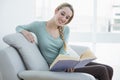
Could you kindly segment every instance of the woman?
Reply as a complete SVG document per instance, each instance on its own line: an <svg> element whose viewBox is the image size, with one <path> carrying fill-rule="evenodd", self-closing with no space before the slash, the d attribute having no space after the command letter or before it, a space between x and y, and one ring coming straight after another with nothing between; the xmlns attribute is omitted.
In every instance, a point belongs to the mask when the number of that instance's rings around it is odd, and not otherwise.
<svg viewBox="0 0 120 80"><path fill-rule="evenodd" d="M38 45L41 51L41 52L48 63L50 65L54 60L57 56L59 54L66 54L66 44L68 40L69 34L69 27L65 25L67 24L71 21L74 15L74 11L71 5L67 3L64 3L60 5L55 9L55 13L54 15L50 20L46 21L36 21L28 25L23 25L16 27L16 31L19 32L20 32L24 35L27 40L33 43L34 42L34 38L30 32L36 33L35 34L37 37L38 41ZM111 80L112 78L113 71L112 68L106 65L96 63L92 63L92 62L90 63L84 67L83 68L73 69L68 69L65 71L70 72L83 72L91 74L100 80Z"/></svg>

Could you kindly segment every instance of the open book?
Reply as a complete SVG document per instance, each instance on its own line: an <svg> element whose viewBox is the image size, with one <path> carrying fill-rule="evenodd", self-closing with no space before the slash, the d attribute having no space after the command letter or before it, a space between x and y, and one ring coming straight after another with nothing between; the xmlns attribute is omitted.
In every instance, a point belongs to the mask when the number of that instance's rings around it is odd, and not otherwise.
<svg viewBox="0 0 120 80"><path fill-rule="evenodd" d="M96 59L96 57L93 53L88 50L89 51L87 51L80 56L76 57L71 57L73 56L67 55L59 54L57 57L50 66L50 70L53 71L64 71L65 69L72 68L79 68L83 67L90 62L95 59Z"/></svg>

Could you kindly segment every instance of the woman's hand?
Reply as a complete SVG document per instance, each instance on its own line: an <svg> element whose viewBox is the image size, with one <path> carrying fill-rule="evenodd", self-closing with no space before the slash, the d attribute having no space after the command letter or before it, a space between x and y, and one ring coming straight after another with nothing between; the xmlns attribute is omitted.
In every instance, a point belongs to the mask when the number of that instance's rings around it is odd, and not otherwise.
<svg viewBox="0 0 120 80"><path fill-rule="evenodd" d="M70 69L66 69L65 72L74 72L76 70L73 68L68 68Z"/></svg>
<svg viewBox="0 0 120 80"><path fill-rule="evenodd" d="M34 37L29 31L24 30L20 33L22 33L26 39L32 43L35 42Z"/></svg>

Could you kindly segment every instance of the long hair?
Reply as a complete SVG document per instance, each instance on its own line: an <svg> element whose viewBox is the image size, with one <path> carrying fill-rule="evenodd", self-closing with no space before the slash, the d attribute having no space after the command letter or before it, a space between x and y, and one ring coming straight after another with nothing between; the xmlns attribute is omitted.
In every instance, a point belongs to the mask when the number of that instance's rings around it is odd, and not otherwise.
<svg viewBox="0 0 120 80"><path fill-rule="evenodd" d="M61 4L55 9L59 10L65 7L69 7L72 12L72 15L66 24L68 24L72 19L74 15L74 10L71 4L67 3L63 3Z"/></svg>
<svg viewBox="0 0 120 80"><path fill-rule="evenodd" d="M65 7L69 7L72 12L72 15L66 24L68 24L72 19L74 15L74 11L72 5L71 5L68 3L63 3L56 8L58 10L59 10ZM63 27L58 27L59 32L60 36L63 41L65 51L67 48L67 46L65 42L63 31Z"/></svg>

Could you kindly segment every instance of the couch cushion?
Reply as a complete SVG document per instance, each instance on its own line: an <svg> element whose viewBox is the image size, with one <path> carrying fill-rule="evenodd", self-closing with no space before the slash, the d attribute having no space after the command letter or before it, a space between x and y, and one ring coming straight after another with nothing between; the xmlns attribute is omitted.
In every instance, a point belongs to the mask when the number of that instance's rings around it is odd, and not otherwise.
<svg viewBox="0 0 120 80"><path fill-rule="evenodd" d="M41 54L36 44L37 43L31 43L20 33L16 33L8 35L3 38L4 42L5 42L11 46L15 47L19 52L21 56L22 57L24 62L27 69L32 70L48 70L49 68L47 63Z"/></svg>
<svg viewBox="0 0 120 80"><path fill-rule="evenodd" d="M58 72L44 71L22 71L24 72L20 72L18 75L21 79L28 80L95 80L95 79L92 75L85 73L80 73L74 72L76 73L62 72Z"/></svg>
<svg viewBox="0 0 120 80"><path fill-rule="evenodd" d="M78 52L76 52L69 46L67 46L67 50L66 50L68 55L69 55L73 57L74 55L74 57L78 57L81 56L76 53Z"/></svg>

